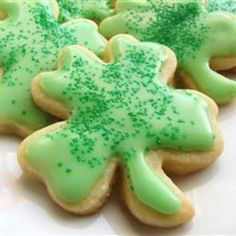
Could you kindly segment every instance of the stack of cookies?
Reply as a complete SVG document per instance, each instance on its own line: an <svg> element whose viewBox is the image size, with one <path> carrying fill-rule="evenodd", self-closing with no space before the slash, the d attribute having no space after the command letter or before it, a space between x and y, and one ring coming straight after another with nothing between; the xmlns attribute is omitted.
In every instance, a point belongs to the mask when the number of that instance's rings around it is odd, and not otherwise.
<svg viewBox="0 0 236 236"><path fill-rule="evenodd" d="M207 167L219 157L223 149L223 140L217 121L218 105L229 103L236 97L236 82L225 77L221 71L235 71L236 63L236 1L231 0L137 0L24 0L18 1L0 0L0 134L14 134L26 138L19 147L18 160L25 174L36 178L44 183L51 198L67 211L81 215L85 215L97 212L105 202L111 191L114 183L121 188L123 199L132 214L144 224L162 227L173 227L190 221L195 213L193 207L182 191L174 184L167 174L184 175Z"/></svg>

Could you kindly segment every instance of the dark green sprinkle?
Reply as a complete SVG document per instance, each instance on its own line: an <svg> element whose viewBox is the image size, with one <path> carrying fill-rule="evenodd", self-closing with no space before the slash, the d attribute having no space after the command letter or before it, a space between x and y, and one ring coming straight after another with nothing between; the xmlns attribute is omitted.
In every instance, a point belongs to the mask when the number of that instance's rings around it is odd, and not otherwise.
<svg viewBox="0 0 236 236"><path fill-rule="evenodd" d="M63 165L63 163L62 162L58 162L57 165L58 167L62 167Z"/></svg>

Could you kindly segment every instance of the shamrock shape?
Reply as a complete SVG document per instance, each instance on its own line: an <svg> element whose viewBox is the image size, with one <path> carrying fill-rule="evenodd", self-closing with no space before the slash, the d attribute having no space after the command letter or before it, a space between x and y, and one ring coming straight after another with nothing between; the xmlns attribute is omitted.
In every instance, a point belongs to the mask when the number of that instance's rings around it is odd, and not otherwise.
<svg viewBox="0 0 236 236"><path fill-rule="evenodd" d="M25 136L35 130L45 126L52 122L52 117L46 113L37 108L32 99L30 91L31 81L35 75L42 71L54 69L59 50L66 46L77 44L83 45L88 47L99 55L102 55L105 44L105 40L97 31L96 25L92 22L86 20L72 21L59 26L54 15L53 7L57 6L54 2L46 0L28 1L9 1L5 0L0 2L0 11L3 19L0 22L0 65L3 71L1 74L0 85L0 133L9 133L14 132L21 136Z"/></svg>
<svg viewBox="0 0 236 236"><path fill-rule="evenodd" d="M111 0L89 0L91 1L85 0L58 0L60 11L59 21L62 22L77 18L88 18L96 21L100 21L109 16L113 13L113 10L109 8L109 4L111 4Z"/></svg>
<svg viewBox="0 0 236 236"><path fill-rule="evenodd" d="M200 96L188 91L178 91L168 87L166 83L171 77L175 71L176 61L173 53L165 47L157 44L139 42L130 36L119 35L111 40L108 44L106 52L108 63L104 63L89 51L79 46L66 47L60 54L57 71L41 73L34 80L32 85L34 97L37 103L61 118L67 118L65 122L55 124L35 133L27 138L22 144L19 151L19 161L24 170L42 180L47 186L49 192L53 199L64 208L78 214L87 214L93 212L101 206L110 191L112 180L116 172L117 164L123 168L123 188L126 201L131 211L142 221L148 224L163 226L172 226L180 224L190 219L193 214L193 210L184 196L162 171L162 163L167 170L176 173L183 174L202 168L210 163L217 157L221 150L221 139L219 134L216 130L215 119L217 109L213 102L209 99L209 104ZM149 152L155 149L158 151Z"/></svg>
<svg viewBox="0 0 236 236"><path fill-rule="evenodd" d="M236 82L228 79L210 68L209 61L213 58L217 58L224 59L228 57L235 58L236 53L236 21L233 15L220 12L208 13L202 0L194 0L188 1L182 0L176 1L160 0L162 1L150 0L142 0L138 1L132 0L117 0L116 5L116 15L106 18L100 25L100 30L103 35L110 37L119 33L129 33L135 36L140 40L160 43L169 47L176 53L178 61L178 68L183 81L191 88L195 88L210 96L218 103L224 103L236 97ZM234 64L232 67L236 64L234 59Z"/></svg>

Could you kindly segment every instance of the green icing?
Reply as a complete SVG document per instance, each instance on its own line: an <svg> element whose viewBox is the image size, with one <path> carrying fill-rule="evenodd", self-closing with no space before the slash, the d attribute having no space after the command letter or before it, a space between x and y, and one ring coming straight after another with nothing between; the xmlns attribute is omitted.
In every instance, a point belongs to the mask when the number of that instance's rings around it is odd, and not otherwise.
<svg viewBox="0 0 236 236"><path fill-rule="evenodd" d="M208 0L208 10L209 12L218 11L223 11L230 12L235 14L236 12L236 1L234 0Z"/></svg>
<svg viewBox="0 0 236 236"><path fill-rule="evenodd" d="M209 62L212 57L225 57L230 56L234 57L236 54L236 38L232 36L236 34L236 24L235 17L229 14L217 12L209 13L201 0L180 1L148 0L137 1L131 0L117 0L117 13L113 16L106 18L100 25L100 30L102 34L108 37L121 33L129 33L144 41L157 42L168 46L176 53L178 60L178 69L190 75L190 80L203 92L211 97L219 103L224 102L236 97L236 82L228 79L221 75L216 73L209 68Z"/></svg>
<svg viewBox="0 0 236 236"><path fill-rule="evenodd" d="M103 37L97 31L96 27L90 22L83 20L72 25L68 24L59 25L55 19L51 8L50 1L43 0L31 1L1 1L0 2L0 11L7 13L8 17L0 21L0 67L2 67L4 72L0 80L0 125L4 126L7 123L19 124L33 131L52 123L52 117L38 109L31 98L30 88L31 86L31 81L40 71L51 70L55 68L58 53L63 47L75 44L80 44L86 46L99 55L102 55L105 44Z"/></svg>
<svg viewBox="0 0 236 236"><path fill-rule="evenodd" d="M57 71L41 74L39 82L40 90L52 99L65 105L69 110L72 117L56 130L30 138L26 150L26 155L31 165L45 177L52 188L60 198L67 202L75 202L80 201L86 197L102 175L108 163L112 157L119 157L126 168L131 188L140 201L163 214L174 214L181 210L181 203L179 199L166 184L164 180L146 163L144 156L148 151L157 148L171 148L184 151L197 150L205 151L211 149L215 142L215 136L211 124L211 119L207 102L200 97L189 92L171 89L165 84L161 74L162 69L166 62L166 49L158 44L137 42L124 36L120 36L113 39L109 45L109 49L114 58L111 63L105 64L101 61L90 57L76 46L67 47L61 53L61 66Z"/></svg>
<svg viewBox="0 0 236 236"><path fill-rule="evenodd" d="M58 0L59 7L60 11L59 20L60 22L64 22L72 19L79 18L88 18L96 21L100 21L109 16L113 13L113 10L109 8L109 3L110 5L111 0Z"/></svg>

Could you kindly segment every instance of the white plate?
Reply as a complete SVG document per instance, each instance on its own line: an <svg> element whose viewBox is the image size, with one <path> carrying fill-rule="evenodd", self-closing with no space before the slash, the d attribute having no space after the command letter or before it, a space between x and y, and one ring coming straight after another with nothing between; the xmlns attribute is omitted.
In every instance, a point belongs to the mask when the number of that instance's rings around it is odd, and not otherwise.
<svg viewBox="0 0 236 236"><path fill-rule="evenodd" d="M99 235L103 234L124 235L181 235L185 234L189 235L218 234L236 234L236 102L220 108L219 120L225 139L225 151L218 161L209 168L195 174L175 179L177 184L190 198L196 209L196 215L192 222L184 226L169 230L163 230L150 227L144 225L133 218L121 202L115 190L112 195L102 210L97 215L86 217L75 217L65 212L52 202L45 190L42 184L27 178L23 176L16 159L16 153L20 140L12 137L0 137L0 235L17 235L36 234L40 235L49 234L81 235L90 234Z"/></svg>

